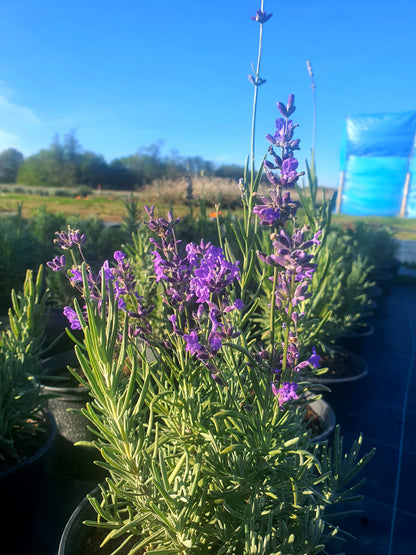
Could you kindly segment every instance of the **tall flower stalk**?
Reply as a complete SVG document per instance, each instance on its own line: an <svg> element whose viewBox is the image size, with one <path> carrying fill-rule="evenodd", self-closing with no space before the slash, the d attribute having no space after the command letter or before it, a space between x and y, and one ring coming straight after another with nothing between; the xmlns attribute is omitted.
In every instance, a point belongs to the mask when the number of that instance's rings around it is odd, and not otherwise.
<svg viewBox="0 0 416 555"><path fill-rule="evenodd" d="M273 15L264 11L264 0L262 0L260 9L257 10L255 15L251 19L259 24L259 35L257 59L256 67L252 66L252 73L248 77L254 88L251 129L251 140L250 155L247 160L244 177L240 179L239 185L243 207L243 220L238 229L233 228L242 263L242 278L240 283L242 299L245 299L246 292L248 292L250 282L253 278L254 266L254 261L253 254L257 240L257 221L253 220L252 213L254 202L254 198L257 193L263 173L263 167L261 164L257 172L255 166L255 143L258 97L259 87L267 81L260 77L260 70L262 53L263 35L263 26ZM235 254L231 252L229 245L226 251L229 258L236 258Z"/></svg>
<svg viewBox="0 0 416 555"><path fill-rule="evenodd" d="M260 77L260 69L262 52L263 34L263 26L272 16L272 14L267 14L264 10L264 0L261 0L261 7L252 18L255 21L259 23L259 36L257 60L256 66L252 68L254 75L249 74L249 79L254 87L254 93L252 115L251 138L250 160L251 178L251 183L253 183L255 172L255 143L256 121L257 114L258 92L260 86L266 82L266 80Z"/></svg>

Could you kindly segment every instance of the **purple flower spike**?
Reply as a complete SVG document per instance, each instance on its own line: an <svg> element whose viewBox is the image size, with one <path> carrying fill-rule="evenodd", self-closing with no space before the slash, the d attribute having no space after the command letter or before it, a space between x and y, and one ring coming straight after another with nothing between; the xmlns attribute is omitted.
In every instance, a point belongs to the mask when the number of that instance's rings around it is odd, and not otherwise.
<svg viewBox="0 0 416 555"><path fill-rule="evenodd" d="M262 24L266 22L271 18L273 14L272 13L268 14L260 9L258 9L255 16L251 16L251 19Z"/></svg>

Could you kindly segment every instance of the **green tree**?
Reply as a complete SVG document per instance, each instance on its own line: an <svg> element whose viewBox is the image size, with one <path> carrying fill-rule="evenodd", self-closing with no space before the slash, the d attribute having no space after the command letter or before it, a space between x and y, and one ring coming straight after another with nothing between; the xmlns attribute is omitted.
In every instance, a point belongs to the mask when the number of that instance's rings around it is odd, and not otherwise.
<svg viewBox="0 0 416 555"><path fill-rule="evenodd" d="M79 156L77 162L77 167L78 183L96 188L99 184L104 187L111 184L110 170L107 163L103 156L98 155L91 151L84 151Z"/></svg>
<svg viewBox="0 0 416 555"><path fill-rule="evenodd" d="M61 165L57 155L56 149L52 147L48 149L43 149L36 154L26 158L19 168L17 179L19 183L40 187L57 187L64 186L61 177Z"/></svg>
<svg viewBox="0 0 416 555"><path fill-rule="evenodd" d="M244 168L235 164L230 164L228 165L222 165L218 167L215 171L215 176L220 177L233 179L237 181L244 176Z"/></svg>
<svg viewBox="0 0 416 555"><path fill-rule="evenodd" d="M43 149L36 154L29 157L21 164L18 174L18 181L24 184L42 187L73 187L80 184L80 166L82 158L82 148L75 136L75 132L72 131L65 135L62 142L57 134L48 149Z"/></svg>
<svg viewBox="0 0 416 555"><path fill-rule="evenodd" d="M24 158L23 154L19 151L13 148L10 148L5 150L0 153L0 183L16 183L19 168L23 162Z"/></svg>

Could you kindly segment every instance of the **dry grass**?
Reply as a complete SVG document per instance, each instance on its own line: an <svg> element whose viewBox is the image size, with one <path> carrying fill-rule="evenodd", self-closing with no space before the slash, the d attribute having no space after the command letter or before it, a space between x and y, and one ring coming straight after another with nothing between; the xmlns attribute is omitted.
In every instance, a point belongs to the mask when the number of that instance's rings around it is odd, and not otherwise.
<svg viewBox="0 0 416 555"><path fill-rule="evenodd" d="M75 214L81 217L86 217L94 215L107 222L121 221L126 213L124 201L128 196L132 195L138 199L140 207L146 204L156 206L159 215L165 214L169 209L173 209L175 216L182 216L188 211L187 202L191 196L196 216L200 201L204 201L208 210L212 211L217 202L224 209L240 211L241 205L240 191L237 182L230 179L210 177L197 177L193 176L191 181L192 191L189 187L189 182L185 178L173 181L165 179L156 181L134 192L110 190L94 191L86 198L73 197L74 190L66 190L68 196L56 196L55 190L34 188L11 184L0 189L0 214L16 213L17 204L23 203L23 216L27 218L33 217L42 206L51 212L61 212L67 215ZM267 193L267 184L263 183L259 192ZM296 194L292 193L292 197L296 198ZM328 192L328 199L331 192Z"/></svg>
<svg viewBox="0 0 416 555"><path fill-rule="evenodd" d="M141 189L135 194L139 199L155 205L164 204L169 204L173 205L184 204L191 199L197 201L204 200L208 206L213 206L217 203L231 205L240 204L240 192L238 188L238 184L235 180L213 177L193 177L189 181L184 178L177 180L157 180Z"/></svg>

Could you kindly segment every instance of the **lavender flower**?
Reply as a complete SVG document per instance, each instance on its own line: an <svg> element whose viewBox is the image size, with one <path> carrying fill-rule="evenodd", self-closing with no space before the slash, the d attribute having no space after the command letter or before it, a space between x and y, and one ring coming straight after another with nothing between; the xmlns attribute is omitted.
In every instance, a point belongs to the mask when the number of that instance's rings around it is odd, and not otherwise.
<svg viewBox="0 0 416 555"><path fill-rule="evenodd" d="M62 256L57 256L51 261L47 261L47 266L51 268L54 271L62 271L64 268L66 264L66 259L65 255L60 255Z"/></svg>
<svg viewBox="0 0 416 555"><path fill-rule="evenodd" d="M68 224L68 231L64 232L65 231L56 232L57 237L54 241L63 249L71 249L73 246L82 247L86 241L86 237L83 233L82 235L79 230L72 230Z"/></svg>
<svg viewBox="0 0 416 555"><path fill-rule="evenodd" d="M72 330L81 330L82 326L75 310L70 307L66 306L63 310L64 315L66 316L70 324L70 326Z"/></svg>
<svg viewBox="0 0 416 555"><path fill-rule="evenodd" d="M279 406L282 408L284 404L291 400L297 400L298 396L296 392L298 388L298 384L294 382L283 382L278 389L274 383L272 383L272 390L274 395L278 398Z"/></svg>

